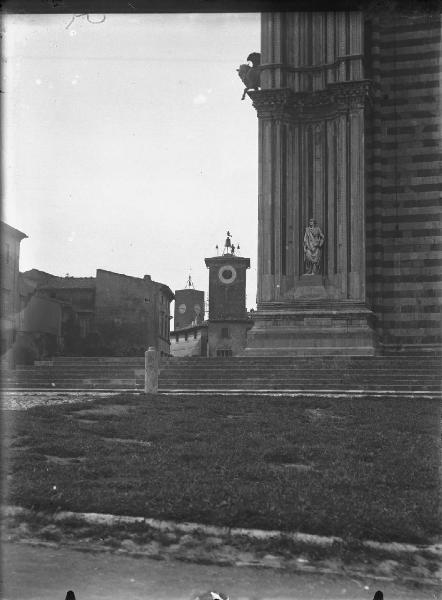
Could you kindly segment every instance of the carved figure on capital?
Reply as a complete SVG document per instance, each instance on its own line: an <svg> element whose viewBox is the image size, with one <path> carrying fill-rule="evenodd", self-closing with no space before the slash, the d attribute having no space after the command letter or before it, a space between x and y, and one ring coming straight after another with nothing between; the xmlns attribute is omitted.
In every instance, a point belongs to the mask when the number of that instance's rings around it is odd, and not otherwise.
<svg viewBox="0 0 442 600"><path fill-rule="evenodd" d="M304 260L305 274L310 275L315 275L320 273L322 249L325 239L325 237L315 220L316 219L311 218L308 225L305 230L304 239Z"/></svg>
<svg viewBox="0 0 442 600"><path fill-rule="evenodd" d="M244 83L245 87L241 100L244 100L247 92L251 89L258 90L260 86L260 69L261 53L253 52L247 57L247 61L251 62L252 66L245 64L241 64L237 71L239 76L243 83Z"/></svg>

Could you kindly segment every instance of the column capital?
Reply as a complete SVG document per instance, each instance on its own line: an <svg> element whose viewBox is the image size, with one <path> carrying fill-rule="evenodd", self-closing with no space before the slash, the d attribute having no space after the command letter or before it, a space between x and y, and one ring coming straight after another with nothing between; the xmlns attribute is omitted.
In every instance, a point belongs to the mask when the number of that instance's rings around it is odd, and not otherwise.
<svg viewBox="0 0 442 600"><path fill-rule="evenodd" d="M339 114L346 113L352 110L365 108L367 104L370 105L374 95L372 82L368 80L359 80L334 83L329 84L324 88L316 91L306 92L295 92L289 88L274 88L248 92L260 119L268 119L283 120L295 122L301 120L305 122L309 120L314 121L333 117Z"/></svg>
<svg viewBox="0 0 442 600"><path fill-rule="evenodd" d="M279 119L291 117L291 114L295 106L293 98L294 98L295 94L290 88L273 88L248 92L249 97L252 99L254 108L257 110L258 118L263 119L269 118L272 119Z"/></svg>

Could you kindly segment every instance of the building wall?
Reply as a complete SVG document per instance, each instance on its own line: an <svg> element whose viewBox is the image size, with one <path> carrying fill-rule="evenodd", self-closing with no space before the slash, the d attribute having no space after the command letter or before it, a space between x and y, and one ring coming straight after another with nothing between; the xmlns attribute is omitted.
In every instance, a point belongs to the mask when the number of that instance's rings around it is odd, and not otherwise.
<svg viewBox="0 0 442 600"><path fill-rule="evenodd" d="M13 350L16 364L32 364L37 360L48 358L57 354L62 343L62 315L63 307L62 303L56 300L36 295L32 295L28 300L22 311L20 311L17 335Z"/></svg>
<svg viewBox="0 0 442 600"><path fill-rule="evenodd" d="M81 338L84 338L95 329L94 321L95 303L95 283L93 278L89 278L92 280L91 287L66 287L68 288L43 286L38 289L38 295L43 295L48 298L56 299L61 302L70 307L70 312L74 312L78 322L79 334Z"/></svg>
<svg viewBox="0 0 442 600"><path fill-rule="evenodd" d="M371 56L371 67L366 75L374 81L374 91L371 118L367 123L367 271L368 295L377 317L376 326L381 345L394 348L410 346L431 347L441 343L442 250L441 223L442 164L441 157L441 64L441 24L439 15L434 14L429 16L396 15L388 19L377 17L366 23L366 36Z"/></svg>
<svg viewBox="0 0 442 600"><path fill-rule="evenodd" d="M250 321L209 321L208 334L208 353L209 357L225 356L229 355L234 356L239 355L246 346L247 336L247 332L254 324Z"/></svg>
<svg viewBox="0 0 442 600"><path fill-rule="evenodd" d="M17 319L20 309L19 282L20 241L28 236L3 222L1 224L1 250L0 254L1 262L1 322L2 344L2 354L11 346L14 341L15 333L17 326Z"/></svg>
<svg viewBox="0 0 442 600"><path fill-rule="evenodd" d="M196 356L207 356L207 326L201 326L199 327L191 327L185 330L175 331L171 333L170 342L171 343L170 350L171 355L175 357Z"/></svg>
<svg viewBox="0 0 442 600"><path fill-rule="evenodd" d="M153 281L148 275L143 279L119 274L99 269L96 278L95 315L95 328L99 335L109 343L117 343L120 351L141 353L150 346L155 347L165 355L170 355L170 303L173 296L168 287Z"/></svg>
<svg viewBox="0 0 442 600"><path fill-rule="evenodd" d="M21 332L37 332L50 334L57 338L61 336L62 306L60 302L52 299L36 296L32 296L24 309L23 314L21 319L22 323Z"/></svg>

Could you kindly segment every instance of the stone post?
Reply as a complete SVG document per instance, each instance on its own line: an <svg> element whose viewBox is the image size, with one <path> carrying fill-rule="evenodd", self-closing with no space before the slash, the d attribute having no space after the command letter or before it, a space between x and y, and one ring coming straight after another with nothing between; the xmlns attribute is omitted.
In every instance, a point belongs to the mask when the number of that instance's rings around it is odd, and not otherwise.
<svg viewBox="0 0 442 600"><path fill-rule="evenodd" d="M145 353L145 393L157 393L158 389L159 370L159 352L155 348L151 346Z"/></svg>

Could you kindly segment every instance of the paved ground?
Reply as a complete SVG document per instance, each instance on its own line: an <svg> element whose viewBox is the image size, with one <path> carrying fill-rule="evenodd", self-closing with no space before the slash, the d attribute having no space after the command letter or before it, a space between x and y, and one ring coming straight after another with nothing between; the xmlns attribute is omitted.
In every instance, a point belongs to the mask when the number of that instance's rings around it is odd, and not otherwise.
<svg viewBox="0 0 442 600"><path fill-rule="evenodd" d="M121 392L97 392L92 390L88 392L76 391L71 392L67 391L50 392L46 391L22 391L18 392L14 391L2 391L1 396L3 409L8 410L25 410L37 406L54 405L64 403L73 403L87 401L92 401L100 397L114 396Z"/></svg>
<svg viewBox="0 0 442 600"><path fill-rule="evenodd" d="M65 548L51 548L32 546L26 544L4 543L3 548L3 600L64 600L67 589L73 589L78 600L190 600L197 594L211 590L229 594L231 600L344 600L372 600L375 590L382 589L386 600L437 600L439 591L434 588L407 588L391 582L357 579L341 576L326 576L314 574L291 574L268 569L236 568L198 565L171 561L156 561L143 558L139 559L107 553L90 554Z"/></svg>

